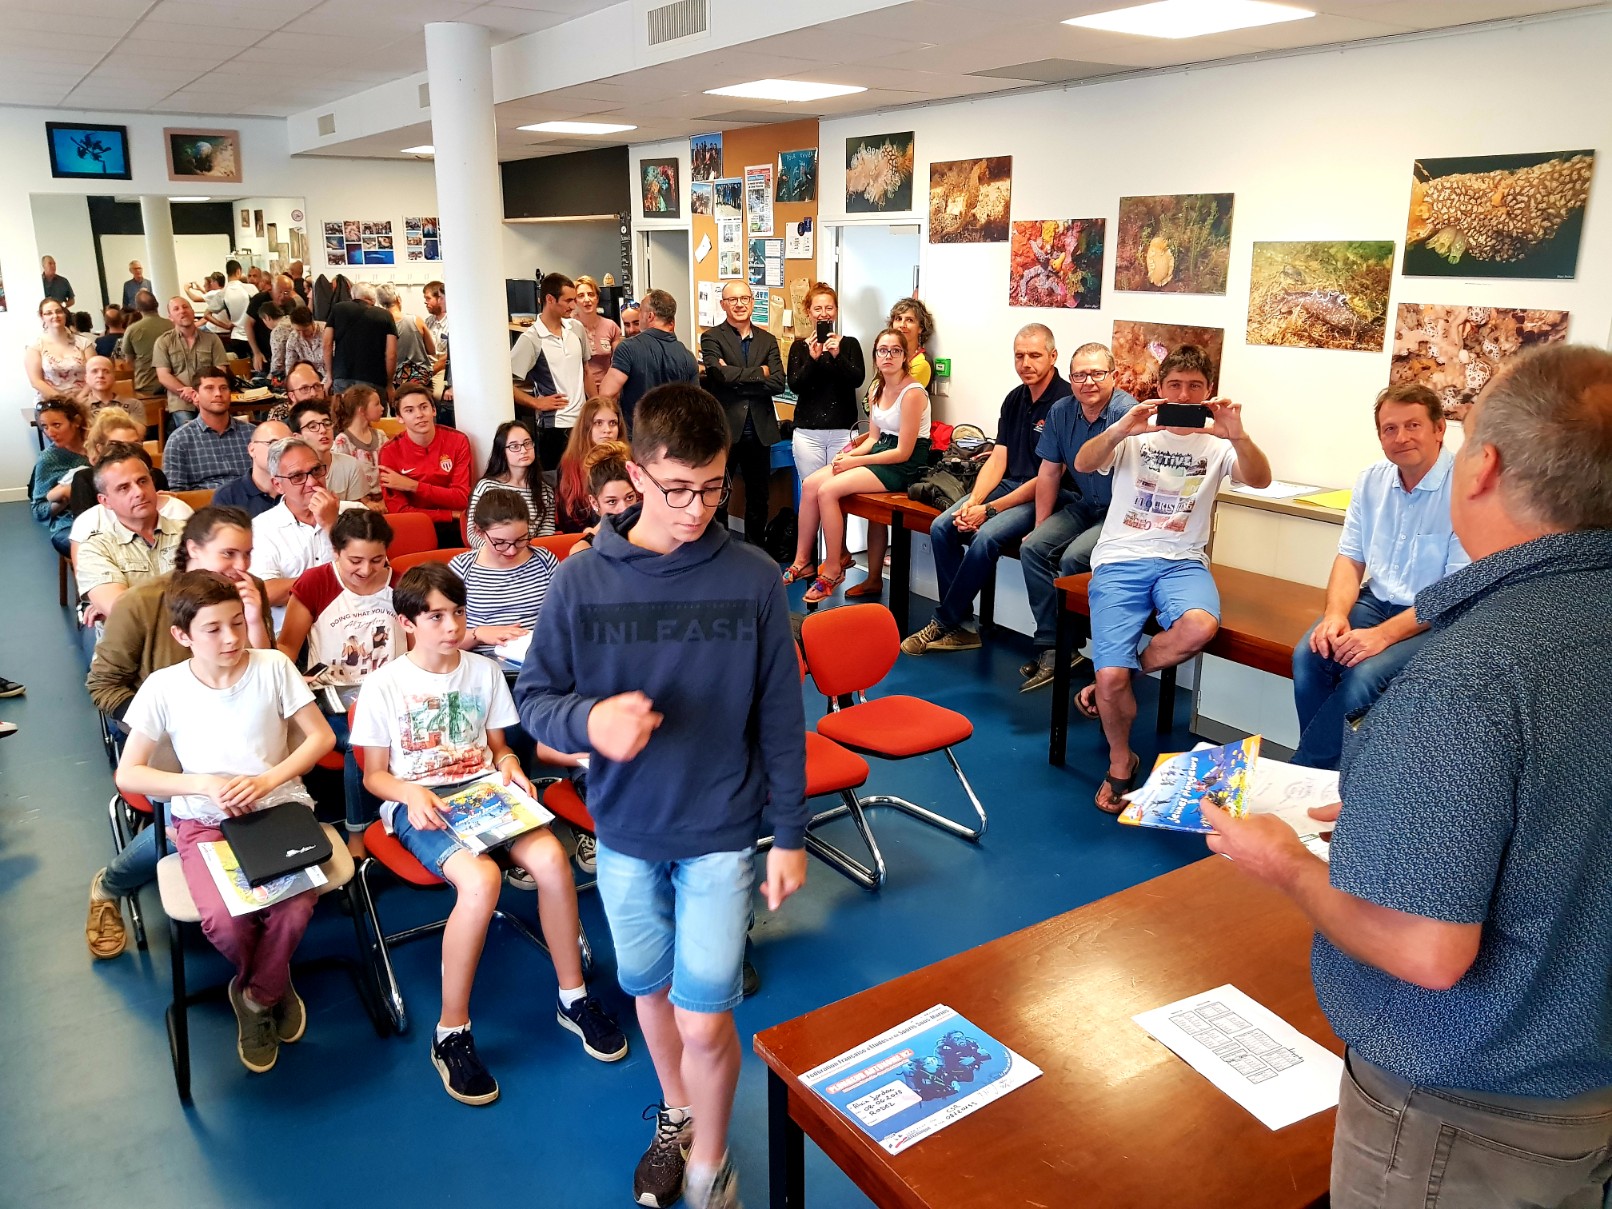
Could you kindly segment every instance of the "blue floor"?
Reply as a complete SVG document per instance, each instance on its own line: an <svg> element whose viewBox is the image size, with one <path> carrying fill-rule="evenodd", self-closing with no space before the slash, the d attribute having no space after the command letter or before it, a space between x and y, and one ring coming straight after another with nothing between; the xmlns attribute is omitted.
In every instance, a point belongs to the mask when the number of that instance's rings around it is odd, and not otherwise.
<svg viewBox="0 0 1612 1209"><path fill-rule="evenodd" d="M112 788L65 611L57 608L55 557L23 504L0 505L0 559L9 585L0 674L29 685L26 698L0 702L0 716L22 727L0 749L0 1206L227 1206L448 1205L629 1206L632 1169L650 1134L639 1113L658 1097L652 1067L634 1025L629 1059L610 1067L589 1060L553 1020L553 973L544 956L495 926L475 989L474 1022L479 1048L504 1089L495 1106L473 1110L447 1098L426 1053L438 1005L438 943L433 937L395 950L400 981L417 1024L407 1037L376 1038L348 981L338 972L311 974L298 983L310 1012L307 1034L267 1076L247 1075L234 1055L232 1015L221 1002L192 1011L194 1107L182 1109L174 1093L162 1019L170 991L167 937L154 892L146 894L151 950L96 964L81 939L89 879L111 852L104 810ZM755 1031L1200 858L1201 839L1119 827L1089 805L1104 762L1097 728L1075 720L1067 769L1046 764L1048 691L1020 696L1016 668L1027 656L1028 640L1009 634L978 652L899 659L886 688L925 696L969 714L977 731L957 752L992 818L985 841L975 848L886 811L873 818L891 874L882 894L868 895L813 860L807 886L774 918L759 901L755 936L764 989L736 1012L746 1052L732 1145L751 1209L766 1204L765 1069L748 1048ZM941 756L875 767L869 790L895 792L953 813L969 809ZM870 1203L810 1145L807 1190L813 1209L838 1209ZM583 893L581 913L601 958L593 985L629 1021L631 1009L613 983L613 955L596 895ZM394 888L378 897L388 929L442 915L445 895ZM349 954L352 925L327 899L310 927L305 953ZM196 982L224 977L223 963L203 945L187 952ZM531 897L506 889L504 908L536 915ZM854 850L847 823L833 838ZM808 683L808 717L821 712Z"/></svg>

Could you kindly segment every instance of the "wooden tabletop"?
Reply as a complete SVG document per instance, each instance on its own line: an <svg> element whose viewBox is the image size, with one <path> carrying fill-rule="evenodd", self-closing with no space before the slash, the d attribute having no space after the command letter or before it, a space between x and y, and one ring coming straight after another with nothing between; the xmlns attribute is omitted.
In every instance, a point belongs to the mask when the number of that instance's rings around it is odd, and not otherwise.
<svg viewBox="0 0 1612 1209"><path fill-rule="evenodd" d="M928 533L933 520L940 515L935 509L911 499L903 492L879 492L847 496L841 503L846 514L857 516L876 524L892 524L898 521L909 532Z"/></svg>
<svg viewBox="0 0 1612 1209"><path fill-rule="evenodd" d="M1196 1209L1295 1209L1313 1204L1328 1189L1333 1109L1273 1133L1129 1020L1135 1014L1230 982L1328 1049L1343 1051L1317 1006L1309 973L1310 927L1286 897L1240 872L1228 859L1213 856L757 1034L755 1051L790 1083L790 1116L879 1206L913 1209L998 1209L1002 1206L1192 1206ZM939 1002L947 1005L1040 1067L1044 1076L893 1157L793 1078Z"/></svg>

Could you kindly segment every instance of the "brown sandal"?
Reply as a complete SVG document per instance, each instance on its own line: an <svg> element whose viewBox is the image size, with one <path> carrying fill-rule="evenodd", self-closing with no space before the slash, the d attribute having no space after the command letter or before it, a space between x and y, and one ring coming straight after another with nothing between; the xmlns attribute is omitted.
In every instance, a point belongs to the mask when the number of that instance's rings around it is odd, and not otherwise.
<svg viewBox="0 0 1612 1209"><path fill-rule="evenodd" d="M820 572L804 595L803 600L806 604L816 604L830 597L845 577L842 570L838 575L831 577Z"/></svg>
<svg viewBox="0 0 1612 1209"><path fill-rule="evenodd" d="M1141 756L1135 753L1130 773L1124 778L1116 777L1110 774L1105 774L1103 783L1094 799L1094 804L1099 811L1111 816L1118 816L1128 805L1123 796L1134 789L1140 768ZM1109 805L1104 804L1100 792L1105 786L1112 794Z"/></svg>
<svg viewBox="0 0 1612 1209"><path fill-rule="evenodd" d="M1074 696L1074 705L1077 711L1083 718L1093 721L1100 721L1100 715L1096 700L1096 684L1085 685Z"/></svg>

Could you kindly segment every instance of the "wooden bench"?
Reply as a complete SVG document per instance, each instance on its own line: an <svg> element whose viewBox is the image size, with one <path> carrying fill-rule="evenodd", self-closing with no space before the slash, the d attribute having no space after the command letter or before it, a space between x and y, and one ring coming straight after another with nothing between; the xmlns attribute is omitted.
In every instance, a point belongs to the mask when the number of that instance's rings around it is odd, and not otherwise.
<svg viewBox="0 0 1612 1209"><path fill-rule="evenodd" d="M1210 567L1221 598L1221 626L1203 653L1274 675L1292 678L1292 649L1322 614L1325 601L1324 589L1216 564ZM1089 615L1089 573L1055 579L1060 601L1055 654L1049 764L1064 765L1070 700L1070 661L1074 653L1074 615ZM1158 718L1158 733L1168 733L1173 723L1176 676L1174 667L1161 672Z"/></svg>
<svg viewBox="0 0 1612 1209"><path fill-rule="evenodd" d="M887 525L891 531L889 548L891 556L889 606L902 636L909 632L911 537L913 533L928 534L931 524L941 514L931 507L912 500L903 492L881 492L848 496L842 502L844 514L862 518L873 524Z"/></svg>

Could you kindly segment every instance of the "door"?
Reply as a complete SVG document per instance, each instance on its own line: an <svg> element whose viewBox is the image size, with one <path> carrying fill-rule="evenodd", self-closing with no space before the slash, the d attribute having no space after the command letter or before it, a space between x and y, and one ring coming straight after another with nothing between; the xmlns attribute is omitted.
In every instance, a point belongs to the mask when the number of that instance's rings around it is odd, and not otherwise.
<svg viewBox="0 0 1612 1209"><path fill-rule="evenodd" d="M671 295L677 304L675 331L679 340L688 347L693 348L693 305L691 291L691 272L690 231L685 229L643 230L643 284L639 297L650 289L660 289Z"/></svg>
<svg viewBox="0 0 1612 1209"><path fill-rule="evenodd" d="M899 298L911 296L918 282L920 228L917 223L883 224L847 224L837 227L836 289L839 296L842 332L856 336L866 350L870 350L877 333L886 326L890 308Z"/></svg>

